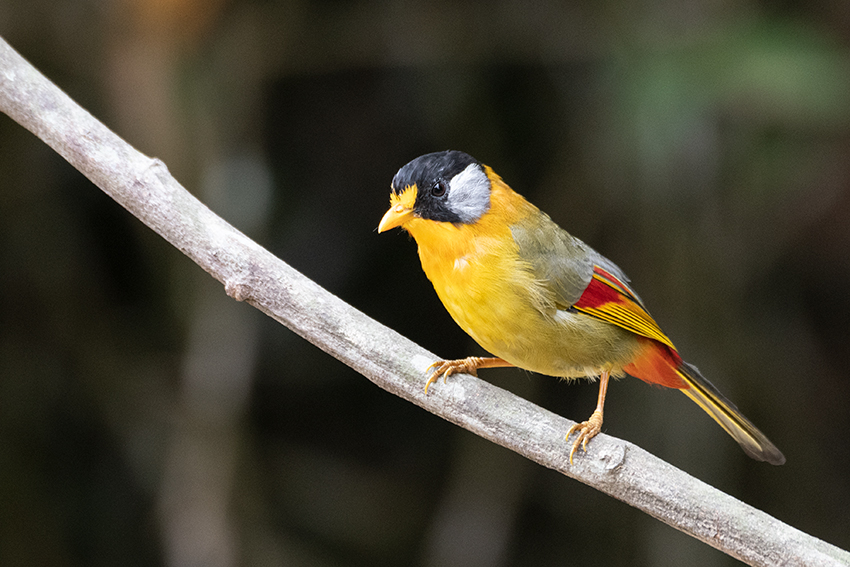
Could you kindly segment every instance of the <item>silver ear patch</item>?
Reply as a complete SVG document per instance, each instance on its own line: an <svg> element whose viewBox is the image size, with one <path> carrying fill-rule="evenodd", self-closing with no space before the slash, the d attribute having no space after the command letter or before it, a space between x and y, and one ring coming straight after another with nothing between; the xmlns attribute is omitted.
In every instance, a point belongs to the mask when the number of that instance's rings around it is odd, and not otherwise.
<svg viewBox="0 0 850 567"><path fill-rule="evenodd" d="M462 223L471 223L476 221L490 209L490 181L479 164L470 164L460 173L454 176L450 181L450 188L447 199L448 208L460 218Z"/></svg>

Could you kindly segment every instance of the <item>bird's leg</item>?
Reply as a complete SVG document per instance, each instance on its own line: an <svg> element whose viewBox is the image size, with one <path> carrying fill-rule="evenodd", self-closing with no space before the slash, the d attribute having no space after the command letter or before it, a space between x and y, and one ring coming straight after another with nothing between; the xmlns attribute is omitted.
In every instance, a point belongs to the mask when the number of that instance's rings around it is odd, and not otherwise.
<svg viewBox="0 0 850 567"><path fill-rule="evenodd" d="M570 436L574 431L578 431L578 436L571 449L569 456L570 464L573 465L573 456L580 445L586 453L586 443L600 432L603 421L603 410L609 378L609 371L602 371L600 378L600 385L597 405L594 411L587 421L573 425L568 431L565 440L568 440Z"/></svg>
<svg viewBox="0 0 850 567"><path fill-rule="evenodd" d="M477 377L477 370L481 368L510 367L515 366L500 358L490 357L468 357L468 358L457 360L446 360L438 361L429 366L425 373L431 374L425 386L426 395L430 385L442 376L445 382L448 376L458 373L466 373Z"/></svg>

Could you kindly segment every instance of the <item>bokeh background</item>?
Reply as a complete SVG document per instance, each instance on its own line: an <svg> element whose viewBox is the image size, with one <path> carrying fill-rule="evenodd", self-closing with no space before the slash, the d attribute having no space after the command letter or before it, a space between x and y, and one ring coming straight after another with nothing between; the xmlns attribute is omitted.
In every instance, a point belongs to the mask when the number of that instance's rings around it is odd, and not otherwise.
<svg viewBox="0 0 850 567"><path fill-rule="evenodd" d="M654 315L683 352L785 452L789 463L779 468L749 460L726 434L684 396L627 379L610 387L604 428L797 528L850 549L850 400L847 361L850 346L850 5L844 0L541 1L5 0L0 5L0 34L72 97L143 152L163 159L181 182L219 214L311 278L368 314L446 358L481 353L445 313L418 265L414 243L400 232L376 235L394 172L417 154L461 148L486 163L562 225L624 267ZM227 298L220 285L94 187L35 137L3 115L0 119L0 565L226 567L246 565L362 566L734 565L738 562L609 497L471 435L382 390L253 309ZM482 377L571 419L586 419L594 406L597 388L512 370L492 370Z"/></svg>

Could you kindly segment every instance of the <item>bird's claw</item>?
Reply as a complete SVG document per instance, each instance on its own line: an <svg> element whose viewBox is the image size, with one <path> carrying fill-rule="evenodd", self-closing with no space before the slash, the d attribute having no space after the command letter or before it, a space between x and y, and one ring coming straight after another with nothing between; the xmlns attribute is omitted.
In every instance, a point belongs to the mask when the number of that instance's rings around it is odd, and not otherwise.
<svg viewBox="0 0 850 567"><path fill-rule="evenodd" d="M580 445L586 454L587 450L587 442L594 437L600 432L603 421L603 417L602 412L596 409L587 421L573 425L568 431L565 438L568 442L570 435L574 432L578 431L578 436L572 446L569 456L569 460L571 465L573 464L573 456Z"/></svg>

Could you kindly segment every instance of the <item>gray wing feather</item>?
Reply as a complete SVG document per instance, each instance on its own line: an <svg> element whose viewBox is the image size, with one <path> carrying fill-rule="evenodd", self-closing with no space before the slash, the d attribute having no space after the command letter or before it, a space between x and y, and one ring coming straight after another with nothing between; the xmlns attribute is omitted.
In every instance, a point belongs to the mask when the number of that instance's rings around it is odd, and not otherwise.
<svg viewBox="0 0 850 567"><path fill-rule="evenodd" d="M511 227L513 237L519 248L519 255L530 264L536 278L553 292L555 301L564 309L576 303L588 285L593 275L594 256L599 256L591 248L559 227L543 212L533 216L533 222L519 223Z"/></svg>

